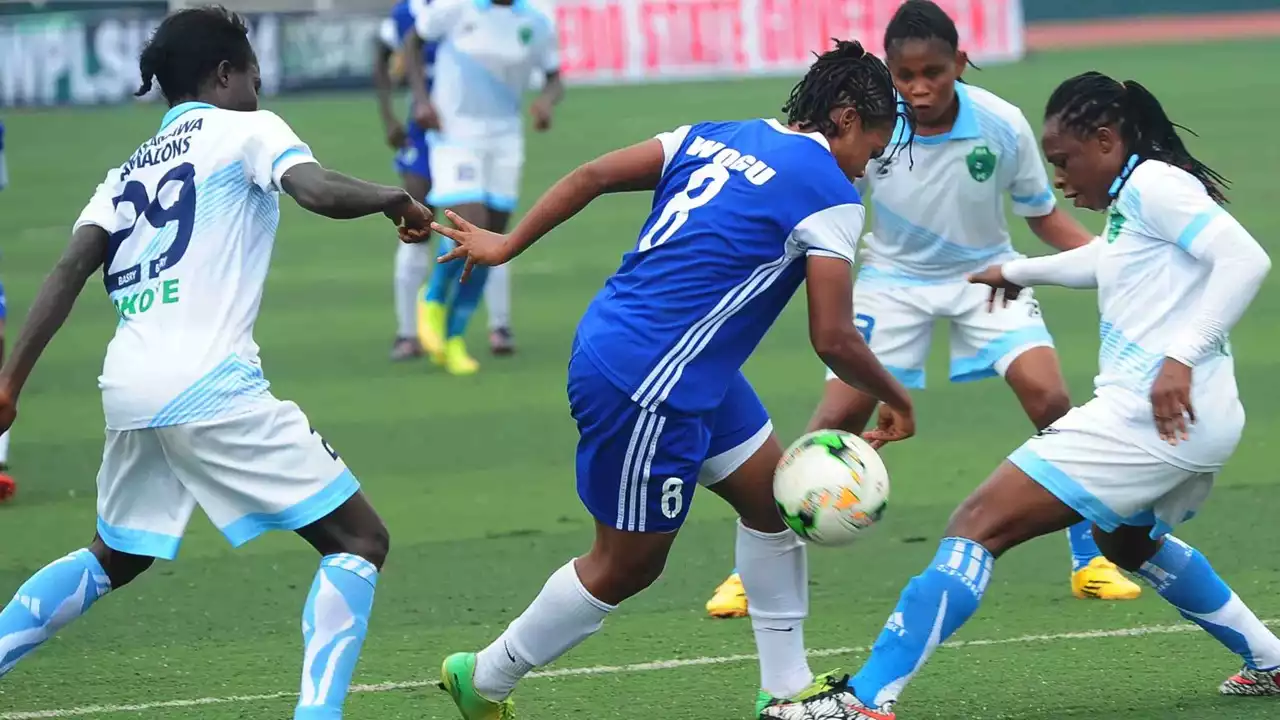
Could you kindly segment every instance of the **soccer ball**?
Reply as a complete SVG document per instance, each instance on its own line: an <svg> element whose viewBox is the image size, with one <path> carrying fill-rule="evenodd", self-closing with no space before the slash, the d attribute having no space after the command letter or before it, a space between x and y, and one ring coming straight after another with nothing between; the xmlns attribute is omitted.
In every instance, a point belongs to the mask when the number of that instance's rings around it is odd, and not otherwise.
<svg viewBox="0 0 1280 720"><path fill-rule="evenodd" d="M889 493L889 477L883 462L871 446L856 435L837 430L820 430L801 437L787 449L775 473L774 486L775 501L786 524L803 539L819 544L836 546L850 543L879 520L886 507Z"/></svg>

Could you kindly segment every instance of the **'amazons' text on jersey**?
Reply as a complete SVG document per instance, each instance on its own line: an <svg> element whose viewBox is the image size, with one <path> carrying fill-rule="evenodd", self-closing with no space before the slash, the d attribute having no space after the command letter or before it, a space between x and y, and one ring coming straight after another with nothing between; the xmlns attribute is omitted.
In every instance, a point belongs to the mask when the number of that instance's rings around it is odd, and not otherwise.
<svg viewBox="0 0 1280 720"><path fill-rule="evenodd" d="M689 413L715 409L727 386L805 277L805 255L834 256L853 263L865 213L855 187L838 167L823 136L796 132L770 119L689 125L659 136L665 155L664 173L655 191L652 212L641 230L638 243L587 310L579 326L576 344L610 380L645 408L664 406Z"/></svg>
<svg viewBox="0 0 1280 720"><path fill-rule="evenodd" d="M111 234L102 277L117 314L117 331L109 344L100 381L108 429L123 430L181 424L230 415L269 397L252 335L279 219L278 196L282 174L300 163L315 162L310 150L279 117L267 111L233 112L201 103L183 103L168 111L157 134L143 143L123 165L110 171L77 221L75 226L96 225Z"/></svg>

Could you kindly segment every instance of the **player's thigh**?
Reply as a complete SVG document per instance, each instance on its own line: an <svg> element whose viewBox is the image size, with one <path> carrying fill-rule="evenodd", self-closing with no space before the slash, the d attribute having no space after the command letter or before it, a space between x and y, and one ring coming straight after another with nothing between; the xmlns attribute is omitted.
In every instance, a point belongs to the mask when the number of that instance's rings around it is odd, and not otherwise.
<svg viewBox="0 0 1280 720"><path fill-rule="evenodd" d="M524 141L521 135L493 137L486 143L485 203L495 215L504 214L508 217L516 210L524 160ZM496 221L490 229L502 232Z"/></svg>
<svg viewBox="0 0 1280 720"><path fill-rule="evenodd" d="M785 528L774 501L772 489L774 472L783 452L766 409L740 371L731 383L723 401L712 417L711 426L712 433L705 459L699 473L699 484L714 491L732 505L747 526L762 532L782 532Z"/></svg>
<svg viewBox="0 0 1280 720"><path fill-rule="evenodd" d="M908 389L922 389L925 385L925 366L929 350L935 316L929 308L931 288L895 285L884 281L856 283L853 300L856 326L879 361ZM828 372L828 379L834 378L834 374Z"/></svg>
<svg viewBox="0 0 1280 720"><path fill-rule="evenodd" d="M427 203L438 209L456 209L468 205L485 205L485 165L483 149L474 143L463 143L433 136L431 141L430 164L431 189L427 196Z"/></svg>
<svg viewBox="0 0 1280 720"><path fill-rule="evenodd" d="M601 525L633 533L667 533L677 531L687 515L711 435L706 417L649 409L634 403L626 393L616 388L581 350L576 350L570 361L568 391L571 412L579 429L576 463L577 488L583 503Z"/></svg>
<svg viewBox="0 0 1280 720"><path fill-rule="evenodd" d="M1030 349L1043 347L1052 348L1053 342L1041 315L1039 305L1030 290L1024 290L1019 297L1006 306L998 302L991 308L988 303L989 291L983 286L965 284L954 288L954 306L960 310L952 316L950 379L954 382L964 382L1005 375L1012 363Z"/></svg>
<svg viewBox="0 0 1280 720"><path fill-rule="evenodd" d="M97 534L105 546L116 552L170 560L175 558L196 501L180 480L163 445L158 431L153 429L108 430L101 464L97 478Z"/></svg>
<svg viewBox="0 0 1280 720"><path fill-rule="evenodd" d="M394 162L395 168L402 178L403 187L416 199L425 203L431 188L430 149L425 131L411 121L407 127L407 144L396 152Z"/></svg>
<svg viewBox="0 0 1280 720"><path fill-rule="evenodd" d="M1192 517L1207 497L1213 485L1213 475L1176 467L1153 455L1131 439L1132 432L1105 400L1095 399L1080 407L1074 408L1058 421L1026 442L1009 456L1009 461L1020 468L1030 477L1104 532L1111 533L1124 526L1151 527L1158 534L1167 533L1176 525Z"/></svg>
<svg viewBox="0 0 1280 720"><path fill-rule="evenodd" d="M359 483L330 444L314 430L298 405L267 396L243 414L160 429L165 449L180 478L213 523L236 548L270 530L295 531L323 520L359 492Z"/></svg>

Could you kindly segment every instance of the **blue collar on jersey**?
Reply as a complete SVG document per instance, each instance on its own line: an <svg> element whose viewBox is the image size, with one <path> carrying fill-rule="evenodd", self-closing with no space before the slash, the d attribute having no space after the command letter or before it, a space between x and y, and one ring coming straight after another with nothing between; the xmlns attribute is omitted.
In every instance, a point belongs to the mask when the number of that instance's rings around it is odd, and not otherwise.
<svg viewBox="0 0 1280 720"><path fill-rule="evenodd" d="M955 88L957 101L959 105L957 116L951 129L945 133L929 136L915 136L913 142L924 145L934 145L952 141L982 139L981 130L973 100L969 96L968 91L963 83L957 82ZM898 121L891 144L905 144L907 135L907 130L903 121ZM900 100L900 105L905 104Z"/></svg>
<svg viewBox="0 0 1280 720"><path fill-rule="evenodd" d="M173 122L179 117L189 111L200 109L213 108L213 105L206 103L193 101L181 103L169 109L163 117L160 128L162 130Z"/></svg>
<svg viewBox="0 0 1280 720"><path fill-rule="evenodd" d="M1113 182L1108 191L1109 196L1114 199L1119 193L1123 186L1139 163L1139 156L1135 153L1130 156L1121 172Z"/></svg>

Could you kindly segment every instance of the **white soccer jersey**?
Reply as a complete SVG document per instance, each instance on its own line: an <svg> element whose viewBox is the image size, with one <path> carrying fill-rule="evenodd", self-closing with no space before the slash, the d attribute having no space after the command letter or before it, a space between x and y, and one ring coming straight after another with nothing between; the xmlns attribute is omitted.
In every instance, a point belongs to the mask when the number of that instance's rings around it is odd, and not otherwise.
<svg viewBox="0 0 1280 720"><path fill-rule="evenodd" d="M234 112L202 103L183 103L167 112L156 135L143 143L124 165L110 171L75 224L96 225L112 234L103 273L106 289L118 313L118 329L109 344L100 381L108 429L123 430L184 424L245 411L270 398L252 335L278 223L280 178L291 166L315 161L310 150L281 118L270 112Z"/></svg>
<svg viewBox="0 0 1280 720"><path fill-rule="evenodd" d="M497 5L487 0L436 0L428 4L413 0L416 29L423 40L440 42L435 65L432 98L440 118L441 134L449 140L464 140L521 134L522 97L535 71L556 72L560 65L557 34L552 18L527 0L517 0L510 6Z"/></svg>
<svg viewBox="0 0 1280 720"><path fill-rule="evenodd" d="M1095 382L1097 396L1114 402L1145 429L1151 422L1150 390L1165 356L1174 353L1176 341L1195 318L1210 267L1199 259L1221 229L1244 230L1208 195L1201 183L1185 171L1150 159L1136 167L1109 210L1106 232L1098 242L1097 274L1100 329L1099 373ZM1152 431L1139 433L1140 442L1173 464L1195 471L1217 470L1230 454L1211 441L1214 436L1238 437L1242 423L1234 367L1226 342L1195 361L1191 403L1199 418L1190 441L1171 448Z"/></svg>
<svg viewBox="0 0 1280 720"><path fill-rule="evenodd" d="M1019 256L1012 248L1005 217L1003 196L1010 196L1015 214L1026 217L1047 216L1055 204L1036 138L1021 110L987 91L971 85L956 84L959 111L951 132L936 136L917 136L910 151L899 152L886 161L872 161L865 180L871 188L872 228L864 239L866 250L861 278L916 285L963 281L966 274ZM900 126L894 141L904 139Z"/></svg>

